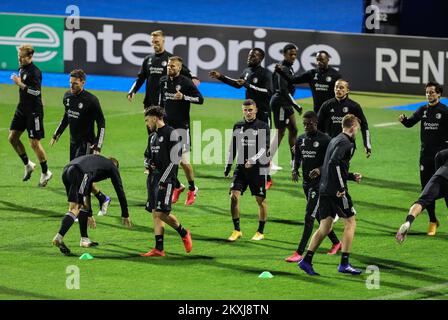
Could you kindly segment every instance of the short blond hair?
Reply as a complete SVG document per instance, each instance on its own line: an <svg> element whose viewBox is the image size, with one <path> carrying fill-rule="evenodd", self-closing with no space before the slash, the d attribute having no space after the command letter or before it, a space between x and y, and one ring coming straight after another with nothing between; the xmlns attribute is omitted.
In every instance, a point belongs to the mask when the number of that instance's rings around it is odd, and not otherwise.
<svg viewBox="0 0 448 320"><path fill-rule="evenodd" d="M33 46L30 44L22 44L21 46L20 44L19 51L25 52L24 53L28 56L32 56L34 53L35 52Z"/></svg>
<svg viewBox="0 0 448 320"><path fill-rule="evenodd" d="M342 120L342 127L348 129L355 125L356 122L359 126L361 122L360 121L355 115L351 114L348 114L344 116Z"/></svg>
<svg viewBox="0 0 448 320"><path fill-rule="evenodd" d="M183 59L181 57L177 56L171 56L169 59L169 61L176 61L180 63L181 64L183 64Z"/></svg>
<svg viewBox="0 0 448 320"><path fill-rule="evenodd" d="M158 30L151 32L151 34L150 35L154 37L164 37L164 34L162 30Z"/></svg>

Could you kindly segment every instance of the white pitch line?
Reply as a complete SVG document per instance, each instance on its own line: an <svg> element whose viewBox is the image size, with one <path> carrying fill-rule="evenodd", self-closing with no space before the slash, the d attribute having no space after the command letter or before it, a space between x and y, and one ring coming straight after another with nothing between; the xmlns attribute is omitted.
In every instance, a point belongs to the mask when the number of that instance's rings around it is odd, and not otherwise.
<svg viewBox="0 0 448 320"><path fill-rule="evenodd" d="M389 122L385 123L375 124L374 127L385 127L392 126L400 124L398 121L396 122Z"/></svg>
<svg viewBox="0 0 448 320"><path fill-rule="evenodd" d="M386 300L399 299L407 296L421 293L430 291L439 290L443 289L448 288L448 282L440 284L426 287L417 288L419 289L409 290L403 291L398 293L384 296L377 297L369 299L370 300Z"/></svg>

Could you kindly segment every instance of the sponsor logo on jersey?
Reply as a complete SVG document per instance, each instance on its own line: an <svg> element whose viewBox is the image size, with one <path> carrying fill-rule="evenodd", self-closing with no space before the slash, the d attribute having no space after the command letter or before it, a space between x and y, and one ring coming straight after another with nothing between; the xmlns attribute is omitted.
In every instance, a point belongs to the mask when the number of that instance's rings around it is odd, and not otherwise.
<svg viewBox="0 0 448 320"><path fill-rule="evenodd" d="M316 141L313 143L313 147L317 148L318 146L319 148L319 143L320 142Z"/></svg>

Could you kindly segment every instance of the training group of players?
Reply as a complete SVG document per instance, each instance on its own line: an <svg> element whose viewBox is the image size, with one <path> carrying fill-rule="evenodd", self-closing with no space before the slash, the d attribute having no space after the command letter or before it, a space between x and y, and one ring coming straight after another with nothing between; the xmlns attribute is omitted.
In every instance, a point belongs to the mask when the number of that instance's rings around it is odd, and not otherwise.
<svg viewBox="0 0 448 320"><path fill-rule="evenodd" d="M267 213L266 192L274 184L270 175L272 159L288 128L288 140L291 153L292 180L297 182L302 172L303 188L307 202L304 228L297 249L285 261L297 262L299 267L309 275L317 275L312 264L313 255L327 235L333 244L328 253L335 254L341 251L341 261L338 267L339 272L357 275L362 273L348 262L356 227L355 210L348 189L348 179L360 183L362 174L349 172L350 161L356 149L355 136L360 128L367 159L372 151L368 122L360 105L349 98L349 84L340 73L329 65L330 56L325 50L316 53L316 68L301 74L295 74L292 67L297 57L297 47L289 43L283 49L284 60L277 64L273 73L261 66L265 53L261 48L250 49L246 67L238 79L233 79L216 70L209 72L210 77L237 88L246 88L246 98L242 105L243 119L233 125L233 134L223 176L229 176L234 163L233 179L230 188L231 213L234 227L228 241L234 242L241 238L239 200L248 187L259 207L259 226L251 240L263 240ZM199 188L195 185L193 168L189 162L190 138L190 103L202 104L204 99L198 89L199 81L183 63L182 58L165 51L165 35L159 30L150 34L154 52L145 58L139 73L127 96L130 103L145 82L144 117L148 132L148 140L144 163L148 195L146 210L152 213L154 223L155 247L141 256L151 257L164 256L164 224L168 224L178 232L187 253L191 252L193 245L190 231L184 228L172 212L172 208L186 188L178 179L178 166L182 167L189 185L185 205L194 205ZM111 199L100 191L96 183L110 178L120 203L123 224L132 227L117 160L99 155L105 136L105 120L98 98L84 89L86 74L78 68L70 73L70 90L66 92L62 101L66 111L50 142L51 147L55 144L68 126L70 133L70 162L63 168L62 179L66 190L69 207L52 242L65 256L72 253L62 240L73 224L78 220L81 234L80 246L89 247L99 245L89 239L87 229L97 227L93 216L90 193L94 194L99 202L99 215L106 215ZM423 191L396 235L397 241L403 241L414 219L423 209L427 209L430 218L429 235L435 235L439 223L435 215L435 199L448 196L448 153L438 152L448 147L448 108L440 102L443 87L431 81L426 86L427 104L415 112L410 118L400 114L399 121L408 128L421 121L421 182ZM27 129L30 144L38 159L42 170L39 186L45 187L53 176L47 165L47 157L40 141L44 137L43 108L41 97L41 72L32 61L34 50L31 45L25 44L18 47L19 73L10 77L19 88L20 100L10 127L9 141L25 165L24 181L29 180L36 166L28 157L20 138L21 134ZM296 84L308 83L312 92L314 109L303 114L304 133L298 136L295 111L302 115L302 107L293 99ZM340 241L332 226L341 217L346 225ZM271 112L274 120L276 135L270 142ZM315 218L319 223L318 230L312 235Z"/></svg>

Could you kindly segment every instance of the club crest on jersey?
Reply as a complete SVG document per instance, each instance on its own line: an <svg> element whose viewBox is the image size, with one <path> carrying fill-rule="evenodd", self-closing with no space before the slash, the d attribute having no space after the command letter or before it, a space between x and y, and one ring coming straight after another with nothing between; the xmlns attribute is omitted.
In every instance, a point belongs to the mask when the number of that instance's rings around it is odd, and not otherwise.
<svg viewBox="0 0 448 320"><path fill-rule="evenodd" d="M319 148L319 143L320 142L316 141L313 143L313 147L317 148L318 146Z"/></svg>
<svg viewBox="0 0 448 320"><path fill-rule="evenodd" d="M26 72L23 76L23 80L26 80L27 76Z"/></svg>
<svg viewBox="0 0 448 320"><path fill-rule="evenodd" d="M166 67L167 65L167 61L164 61L161 63L163 67Z"/></svg>
<svg viewBox="0 0 448 320"><path fill-rule="evenodd" d="M180 91L181 90L181 86L180 85L176 85L175 88L176 91Z"/></svg>
<svg viewBox="0 0 448 320"><path fill-rule="evenodd" d="M438 113L435 115L436 119L441 119L442 116L441 113Z"/></svg>
<svg viewBox="0 0 448 320"><path fill-rule="evenodd" d="M315 73L314 78L314 80L318 80L318 75L319 74Z"/></svg>
<svg viewBox="0 0 448 320"><path fill-rule="evenodd" d="M348 107L343 107L343 112L346 113L348 112Z"/></svg>
<svg viewBox="0 0 448 320"><path fill-rule="evenodd" d="M80 102L78 105L78 108L81 109L83 108L83 103Z"/></svg>
<svg viewBox="0 0 448 320"><path fill-rule="evenodd" d="M427 110L424 110L424 112L422 118L427 118Z"/></svg>
<svg viewBox="0 0 448 320"><path fill-rule="evenodd" d="M316 196L318 194L314 191L312 191L310 195L313 200Z"/></svg>
<svg viewBox="0 0 448 320"><path fill-rule="evenodd" d="M70 102L69 104L70 99L68 98L66 101L66 106L69 106Z"/></svg>
<svg viewBox="0 0 448 320"><path fill-rule="evenodd" d="M334 113L334 109L333 108L329 111L333 113Z"/></svg>
<svg viewBox="0 0 448 320"><path fill-rule="evenodd" d="M327 82L331 82L332 78L329 76L327 76L326 79Z"/></svg>
<svg viewBox="0 0 448 320"><path fill-rule="evenodd" d="M256 84L258 83L258 78L254 77L256 78L253 78L253 83Z"/></svg>
<svg viewBox="0 0 448 320"><path fill-rule="evenodd" d="M160 143L163 142L164 138L163 136L160 136L159 139L158 139Z"/></svg>
<svg viewBox="0 0 448 320"><path fill-rule="evenodd" d="M305 139L302 139L302 142L301 147L305 147Z"/></svg>

